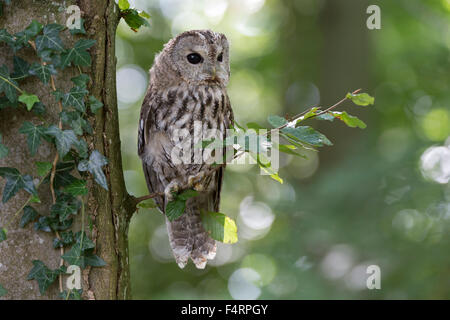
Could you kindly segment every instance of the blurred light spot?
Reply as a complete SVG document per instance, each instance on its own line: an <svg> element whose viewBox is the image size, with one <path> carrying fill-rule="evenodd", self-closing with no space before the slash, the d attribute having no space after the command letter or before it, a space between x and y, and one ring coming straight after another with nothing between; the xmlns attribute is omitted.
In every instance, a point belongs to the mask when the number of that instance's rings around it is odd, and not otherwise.
<svg viewBox="0 0 450 320"><path fill-rule="evenodd" d="M193 7L193 0L160 0L159 2L159 6L163 15L170 19L172 19L180 12L184 10L188 10Z"/></svg>
<svg viewBox="0 0 450 320"><path fill-rule="evenodd" d="M431 218L435 220L439 220L443 219L446 220L450 220L450 203L448 202L440 202L438 203L434 203L429 206L426 211L426 214Z"/></svg>
<svg viewBox="0 0 450 320"><path fill-rule="evenodd" d="M299 270L305 271L310 269L313 267L313 263L309 262L307 256L301 256L295 263L295 267L301 269Z"/></svg>
<svg viewBox="0 0 450 320"><path fill-rule="evenodd" d="M360 264L351 269L351 271L345 276L344 280L346 285L349 289L356 291L359 291L365 289L367 289L366 282L369 275L366 273L368 265L370 264Z"/></svg>
<svg viewBox="0 0 450 320"><path fill-rule="evenodd" d="M251 14L255 13L261 9L264 6L265 0L240 0L239 3L241 10L245 11L247 14Z"/></svg>
<svg viewBox="0 0 450 320"><path fill-rule="evenodd" d="M240 205L240 211L238 219L238 223L242 221L242 228L237 229L241 231L240 234L244 239L257 239L265 235L269 231L272 224L275 218L269 206L264 203L260 202L254 202L252 196L246 196L242 201Z"/></svg>
<svg viewBox="0 0 450 320"><path fill-rule="evenodd" d="M216 266L220 266L226 264L230 262L233 255L233 248L232 246L228 244L224 244L220 242L217 242L217 247L215 259L212 260L208 262L209 265Z"/></svg>
<svg viewBox="0 0 450 320"><path fill-rule="evenodd" d="M306 109L312 106L318 105L320 102L320 92L317 86L310 82L295 82L291 85L290 85L286 92L286 100L289 107L296 110L301 109Z"/></svg>
<svg viewBox="0 0 450 320"><path fill-rule="evenodd" d="M336 245L331 248L323 259L320 266L321 270L326 277L330 279L338 279L342 277L349 271L352 266L354 259L354 255L353 251L351 247L347 245Z"/></svg>
<svg viewBox="0 0 450 320"><path fill-rule="evenodd" d="M382 133L378 140L378 145L377 145L379 153L387 160L393 162L400 159L404 154L407 150L410 145L411 140L411 136L409 131L405 128L398 127L386 130Z"/></svg>
<svg viewBox="0 0 450 320"><path fill-rule="evenodd" d="M284 202L294 202L296 198L296 194L294 188L288 183L286 181L282 184L276 181L265 175L258 175L257 178L256 185L260 194L264 195L264 198L270 201L275 202L283 201Z"/></svg>
<svg viewBox="0 0 450 320"><path fill-rule="evenodd" d="M261 278L259 274L254 270L250 268L242 268L235 270L228 280L228 288L229 292L233 299L238 300L255 300L260 296L261 292L260 285L261 287Z"/></svg>
<svg viewBox="0 0 450 320"><path fill-rule="evenodd" d="M430 96L426 95L424 96L423 96L418 99L417 100L414 105L413 108L414 113L421 116L426 114L430 109L432 105L432 99Z"/></svg>
<svg viewBox="0 0 450 320"><path fill-rule="evenodd" d="M441 141L447 138L450 133L450 113L447 109L437 108L439 109L434 109L427 113L422 120L421 126L423 131L425 135L429 140L436 141Z"/></svg>
<svg viewBox="0 0 450 320"><path fill-rule="evenodd" d="M126 64L132 63L134 59L134 51L133 47L128 41L124 40L120 37L116 37L116 55L118 63L118 68L123 65Z"/></svg>
<svg viewBox="0 0 450 320"><path fill-rule="evenodd" d="M427 235L428 231L431 226L432 221L426 216L422 214L418 211L414 209L405 209L398 212L393 219L392 223L393 227L403 234L405 236L411 240L416 241L423 241Z"/></svg>
<svg viewBox="0 0 450 320"><path fill-rule="evenodd" d="M319 159L318 152L310 150L304 149L297 151L307 157L307 159L301 159L297 158L296 161L292 162L291 166L293 170L288 169L293 176L298 179L303 179L311 177L316 172L319 167Z"/></svg>
<svg viewBox="0 0 450 320"><path fill-rule="evenodd" d="M249 268L254 270L260 275L261 279L261 284L264 286L269 284L274 278L276 274L277 270L275 262L272 258L266 255L262 254L250 254L245 257L242 263L241 268Z"/></svg>
<svg viewBox="0 0 450 320"><path fill-rule="evenodd" d="M147 75L142 68L136 65L125 65L118 70L116 75L117 87L117 93L119 102L119 108L124 109L128 108L132 104L136 102L142 98L146 90L147 86Z"/></svg>
<svg viewBox="0 0 450 320"><path fill-rule="evenodd" d="M155 259L161 262L171 262L174 260L170 245L169 239L168 237L166 224L162 224L157 228L155 230L149 244L149 248L152 255Z"/></svg>
<svg viewBox="0 0 450 320"><path fill-rule="evenodd" d="M282 274L278 274L275 278L269 285L268 287L267 287L270 292L280 297L282 296L286 296L293 293L297 288L297 280L295 276L291 274L288 274L284 273Z"/></svg>
<svg viewBox="0 0 450 320"><path fill-rule="evenodd" d="M206 1L205 5L204 6L204 12L208 17L213 18L211 21L215 21L216 24L219 23L223 16L228 6L228 5L227 1L223 0L217 0L213 1Z"/></svg>
<svg viewBox="0 0 450 320"><path fill-rule="evenodd" d="M201 29L208 29L208 24L206 20L205 20L203 16L196 13L187 11L188 12L182 12L175 17L172 21L172 35L174 36L178 34L188 30Z"/></svg>
<svg viewBox="0 0 450 320"><path fill-rule="evenodd" d="M450 146L434 146L427 149L422 155L420 160L421 164L421 171L424 177L432 180L438 183L445 184L449 182L450 178Z"/></svg>

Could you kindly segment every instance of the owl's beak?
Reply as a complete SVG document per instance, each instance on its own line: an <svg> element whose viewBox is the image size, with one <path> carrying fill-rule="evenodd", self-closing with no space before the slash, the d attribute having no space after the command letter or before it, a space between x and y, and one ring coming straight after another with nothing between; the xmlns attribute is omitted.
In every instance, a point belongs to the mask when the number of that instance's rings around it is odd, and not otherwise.
<svg viewBox="0 0 450 320"><path fill-rule="evenodd" d="M216 80L216 68L217 67L213 66L208 70L210 72L208 72L211 77L210 80Z"/></svg>

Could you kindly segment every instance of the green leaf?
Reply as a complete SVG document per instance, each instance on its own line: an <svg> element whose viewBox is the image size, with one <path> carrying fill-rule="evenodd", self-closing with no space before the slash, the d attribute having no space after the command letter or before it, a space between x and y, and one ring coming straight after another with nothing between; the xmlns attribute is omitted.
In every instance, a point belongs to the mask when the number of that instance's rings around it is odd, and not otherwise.
<svg viewBox="0 0 450 320"><path fill-rule="evenodd" d="M25 93L27 92L23 92L19 97L19 99L18 100L26 105L28 111L31 111L32 107L33 109L34 104L40 101L38 97L36 95Z"/></svg>
<svg viewBox="0 0 450 320"><path fill-rule="evenodd" d="M145 26L150 27L150 26L148 22L145 18L141 16L137 10L133 9L127 9L122 11L122 16L125 20L125 21L132 30L136 32L140 27L144 25Z"/></svg>
<svg viewBox="0 0 450 320"><path fill-rule="evenodd" d="M7 156L9 152L9 149L3 144L2 143L2 136L0 133L0 159L1 159Z"/></svg>
<svg viewBox="0 0 450 320"><path fill-rule="evenodd" d="M89 93L87 89L83 86L74 86L70 91L70 92L62 95L59 92L60 96L59 95L58 97L58 93L55 94L57 98L61 97L63 106L67 107L71 106L75 108L77 110L83 113L86 111L84 100L84 97Z"/></svg>
<svg viewBox="0 0 450 320"><path fill-rule="evenodd" d="M13 36L17 39L15 39L15 43L13 47L13 48L15 52L19 49L25 46L25 47L29 47L29 41L32 41L35 36L40 33L43 27L40 23L35 20L33 20L28 26L25 30L18 32Z"/></svg>
<svg viewBox="0 0 450 320"><path fill-rule="evenodd" d="M71 245L74 241L74 236L72 231L70 230L66 232L62 232L60 235L60 239L58 238L54 238L53 242L53 246L54 248L58 248L65 247Z"/></svg>
<svg viewBox="0 0 450 320"><path fill-rule="evenodd" d="M372 97L366 93L361 93L357 94L347 93L346 98L351 100L354 104L361 106L373 105L375 100L374 97Z"/></svg>
<svg viewBox="0 0 450 320"><path fill-rule="evenodd" d="M170 222L171 221L175 220L178 218L184 213L186 206L186 200L178 199L180 198L175 198L175 199L167 203L166 207L165 212L166 215Z"/></svg>
<svg viewBox="0 0 450 320"><path fill-rule="evenodd" d="M120 10L124 10L129 9L130 5L128 1L129 0L119 0L118 5Z"/></svg>
<svg viewBox="0 0 450 320"><path fill-rule="evenodd" d="M3 190L3 195L2 202L5 203L12 197L20 190L23 189L29 193L37 196L37 192L34 185L32 177L28 175L22 176L18 170L14 168L4 167L0 167L0 176L6 179L6 183Z"/></svg>
<svg viewBox="0 0 450 320"><path fill-rule="evenodd" d="M92 39L80 39L75 43L74 47L66 51L61 54L61 68L64 68L72 63L79 66L91 66L91 58L90 54L86 50L95 44L96 41Z"/></svg>
<svg viewBox="0 0 450 320"><path fill-rule="evenodd" d="M99 109L103 107L103 103L98 100L93 96L91 96L93 95L89 96L89 102L92 113L94 113L95 114Z"/></svg>
<svg viewBox="0 0 450 320"><path fill-rule="evenodd" d="M40 177L44 177L49 173L52 168L52 164L49 162L36 162L35 165L36 163L37 172Z"/></svg>
<svg viewBox="0 0 450 320"><path fill-rule="evenodd" d="M56 198L57 199L56 203L52 205L51 210L51 218L58 218L61 223L71 217L69 215L76 215L81 207L81 201L69 194L64 194Z"/></svg>
<svg viewBox="0 0 450 320"><path fill-rule="evenodd" d="M107 160L101 153L96 150L93 150L88 160L83 160L79 162L78 169L80 171L89 171L93 175L96 182L105 189L108 190L108 186L107 183L106 178L102 170L103 166L108 164Z"/></svg>
<svg viewBox="0 0 450 320"><path fill-rule="evenodd" d="M11 34L10 35L6 29L0 29L0 43L3 42L14 48L15 41L13 36Z"/></svg>
<svg viewBox="0 0 450 320"><path fill-rule="evenodd" d="M325 113L320 115L319 115L315 118L319 120L333 121L335 119L333 115L329 113Z"/></svg>
<svg viewBox="0 0 450 320"><path fill-rule="evenodd" d="M18 85L16 81L10 77L9 71L6 65L2 65L0 68L0 93L4 92L6 96L10 102L16 102L17 100L17 89Z"/></svg>
<svg viewBox="0 0 450 320"><path fill-rule="evenodd" d="M49 269L42 261L38 260L32 260L33 267L28 275L27 280L36 280L38 283L40 293L43 294L57 278L59 274L66 272L66 268L63 266L57 269L53 270Z"/></svg>
<svg viewBox="0 0 450 320"><path fill-rule="evenodd" d="M0 283L0 297L1 297L7 294L8 292Z"/></svg>
<svg viewBox="0 0 450 320"><path fill-rule="evenodd" d="M86 195L88 192L88 190L86 186L86 181L82 180L76 180L64 188L64 191L74 196L82 195Z"/></svg>
<svg viewBox="0 0 450 320"><path fill-rule="evenodd" d="M288 123L288 122L286 119L276 115L270 115L267 120L274 128L277 128L284 125Z"/></svg>
<svg viewBox="0 0 450 320"><path fill-rule="evenodd" d="M340 112L334 111L336 112L332 112L332 116L344 122L347 126L352 127L358 127L362 129L366 128L367 126L364 122L355 116L353 116L346 113L348 112L342 111L344 112Z"/></svg>
<svg viewBox="0 0 450 320"><path fill-rule="evenodd" d="M101 267L106 265L106 262L95 254L86 254L84 257L85 264L90 266L97 267Z"/></svg>
<svg viewBox="0 0 450 320"><path fill-rule="evenodd" d="M314 146L332 145L331 141L328 140L326 136L319 132L308 126L300 126L296 128L287 127L282 129L281 131L302 142L304 142Z"/></svg>
<svg viewBox="0 0 450 320"><path fill-rule="evenodd" d="M13 60L14 62L14 66L13 73L11 77L16 80L23 79L29 76L30 64L29 66L28 62L17 56L14 56Z"/></svg>
<svg viewBox="0 0 450 320"><path fill-rule="evenodd" d="M41 142L41 138L45 138L47 129L43 126L41 125L36 126L30 122L26 121L25 121L19 130L20 133L28 135L27 136L27 143L31 154L33 157L36 153L39 146Z"/></svg>
<svg viewBox="0 0 450 320"><path fill-rule="evenodd" d="M57 73L57 72L53 64L47 64L33 63L29 71L30 74L36 76L45 84L46 84L50 81L51 75L53 75Z"/></svg>
<svg viewBox="0 0 450 320"><path fill-rule="evenodd" d="M66 262L73 265L77 265L84 269L88 265L96 267L103 266L107 263L93 253L93 249L95 248L95 244L88 238L84 232L78 232L75 236L76 242L69 251L65 253L62 257Z"/></svg>
<svg viewBox="0 0 450 320"><path fill-rule="evenodd" d="M77 143L77 138L73 130L62 130L57 127L58 126L52 125L46 130L46 134L51 136L55 138L56 146L60 157L63 158L70 150L72 146L73 145Z"/></svg>
<svg viewBox="0 0 450 320"><path fill-rule="evenodd" d="M222 213L214 212L208 212L201 210L201 218L203 225L205 229L213 239L226 243L232 244L238 241L237 231L237 227L235 221Z"/></svg>
<svg viewBox="0 0 450 320"><path fill-rule="evenodd" d="M19 225L22 229L23 228L29 223L35 220L39 215L38 213L33 207L29 206L25 206L23 210L23 214Z"/></svg>
<svg viewBox="0 0 450 320"><path fill-rule="evenodd" d="M32 195L30 199L30 203L41 203L41 201L37 195Z"/></svg>
<svg viewBox="0 0 450 320"><path fill-rule="evenodd" d="M276 143L272 144L280 151L284 153L293 155L298 156L302 158L307 159L307 157L295 151L296 149L297 151L297 147L293 145L279 144L274 144Z"/></svg>
<svg viewBox="0 0 450 320"><path fill-rule="evenodd" d="M0 228L0 242L5 241L7 238L7 230L4 228Z"/></svg>
<svg viewBox="0 0 450 320"><path fill-rule="evenodd" d="M59 36L59 32L64 28L62 25L56 24L47 24L43 29L43 35L37 36L35 42L38 54L47 49L53 51L64 51L64 47L62 41Z"/></svg>
<svg viewBox="0 0 450 320"><path fill-rule="evenodd" d="M186 190L176 196L177 198L182 200L186 200L190 198L194 197L198 195L198 193L197 191L192 189L187 189L189 190Z"/></svg>
<svg viewBox="0 0 450 320"><path fill-rule="evenodd" d="M90 78L87 74L80 74L79 76L71 78L71 80L76 86L81 87L86 87L87 83L89 82Z"/></svg>
<svg viewBox="0 0 450 320"><path fill-rule="evenodd" d="M152 199L147 199L147 200L139 202L137 205L137 208L144 209L148 209L155 208L157 207L155 201Z"/></svg>
<svg viewBox="0 0 450 320"><path fill-rule="evenodd" d="M250 129L254 129L257 133L259 130L266 129L257 123L253 122L250 122L246 124L247 128Z"/></svg>
<svg viewBox="0 0 450 320"><path fill-rule="evenodd" d="M150 14L149 14L145 11L140 11L139 14L141 17L149 19L150 18Z"/></svg>

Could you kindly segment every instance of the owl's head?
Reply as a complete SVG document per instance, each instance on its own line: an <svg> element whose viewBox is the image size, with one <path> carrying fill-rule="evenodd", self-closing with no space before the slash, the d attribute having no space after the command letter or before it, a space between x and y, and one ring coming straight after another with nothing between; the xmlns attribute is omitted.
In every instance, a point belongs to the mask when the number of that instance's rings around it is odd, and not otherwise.
<svg viewBox="0 0 450 320"><path fill-rule="evenodd" d="M168 42L158 58L163 58L168 65L185 81L196 84L205 83L217 83L226 86L228 82L230 73L229 58L229 46L228 41L225 35L208 30L191 30L180 34Z"/></svg>

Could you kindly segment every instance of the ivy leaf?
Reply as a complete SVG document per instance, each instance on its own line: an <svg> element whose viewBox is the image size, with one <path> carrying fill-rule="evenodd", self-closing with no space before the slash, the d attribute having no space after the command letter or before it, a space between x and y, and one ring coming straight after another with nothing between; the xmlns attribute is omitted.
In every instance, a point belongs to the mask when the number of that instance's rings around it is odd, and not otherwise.
<svg viewBox="0 0 450 320"><path fill-rule="evenodd" d="M0 228L0 242L5 241L7 238L7 230L4 228Z"/></svg>
<svg viewBox="0 0 450 320"><path fill-rule="evenodd" d="M77 86L82 87L86 87L87 83L89 82L90 78L87 74L80 74L79 76L71 78L71 81Z"/></svg>
<svg viewBox="0 0 450 320"><path fill-rule="evenodd" d="M286 127L281 130L283 133L287 134L296 139L302 142L304 142L314 146L332 145L331 141L329 141L327 137L321 133L308 126L300 126L295 128Z"/></svg>
<svg viewBox="0 0 450 320"><path fill-rule="evenodd" d="M66 272L66 268L63 266L57 269L53 270L49 269L42 261L38 260L32 260L33 267L27 277L27 280L36 280L38 283L40 293L43 294L57 278L59 274Z"/></svg>
<svg viewBox="0 0 450 320"><path fill-rule="evenodd" d="M13 73L11 76L14 80L23 79L29 76L29 74L30 66L28 62L17 56L14 56L13 60L14 66Z"/></svg>
<svg viewBox="0 0 450 320"><path fill-rule="evenodd" d="M22 229L23 228L30 222L34 221L39 215L38 213L33 207L29 206L25 206L23 210L23 214L19 225Z"/></svg>
<svg viewBox="0 0 450 320"><path fill-rule="evenodd" d="M7 294L8 292L1 284L0 286L0 297L1 297Z"/></svg>
<svg viewBox="0 0 450 320"><path fill-rule="evenodd" d="M165 213L167 217L170 221L176 220L178 218L184 213L186 206L186 201L190 198L194 197L198 195L198 192L194 190L188 189L179 194L176 194L173 200L167 203Z"/></svg>
<svg viewBox="0 0 450 320"><path fill-rule="evenodd" d="M66 220L72 215L76 215L81 206L81 201L69 194L63 194L57 198L56 203L52 205L51 210L51 217L58 218L61 223Z"/></svg>
<svg viewBox="0 0 450 320"><path fill-rule="evenodd" d="M208 212L201 210L201 218L203 225L205 229L213 239L226 243L232 244L238 241L237 231L237 227L235 221L222 213L214 212Z"/></svg>
<svg viewBox="0 0 450 320"><path fill-rule="evenodd" d="M28 42L32 40L36 35L40 33L43 27L40 23L35 20L33 20L27 27L26 29L15 34L14 33L15 38L14 51L16 51L24 46L26 47L30 46Z"/></svg>
<svg viewBox="0 0 450 320"><path fill-rule="evenodd" d="M40 125L36 126L30 122L26 121L19 130L20 133L28 135L27 136L27 142L31 155L34 156L41 142L41 138L45 138L47 129L44 126Z"/></svg>
<svg viewBox="0 0 450 320"><path fill-rule="evenodd" d="M53 242L53 246L55 249L58 248L65 247L71 245L74 241L74 236L72 231L70 230L66 232L62 232L60 235L60 239L58 238L54 238Z"/></svg>
<svg viewBox="0 0 450 320"><path fill-rule="evenodd" d="M73 145L77 143L77 138L73 130L62 130L57 127L58 126L52 125L46 130L46 134L47 134L55 138L56 146L60 157L63 158L70 150L72 146Z"/></svg>
<svg viewBox="0 0 450 320"><path fill-rule="evenodd" d="M77 265L84 269L87 265L94 266L103 266L107 263L99 257L92 253L93 249L95 248L95 244L90 240L84 232L78 232L75 236L76 242L69 251L65 253L62 257L66 262L73 265Z"/></svg>
<svg viewBox="0 0 450 320"><path fill-rule="evenodd" d="M40 177L44 177L49 173L52 168L52 164L49 162L36 162L35 165L36 163L37 172Z"/></svg>
<svg viewBox="0 0 450 320"><path fill-rule="evenodd" d="M84 100L84 97L89 93L87 89L83 86L74 86L70 91L70 92L62 95L57 93L56 94L57 99L61 97L63 106L67 107L71 106L75 108L77 110L83 113L86 111Z"/></svg>
<svg viewBox="0 0 450 320"><path fill-rule="evenodd" d="M83 128L85 128L87 124L87 120L83 119L79 112L75 111L62 111L60 114L60 118L63 123L70 126L77 135L82 135L83 133Z"/></svg>
<svg viewBox="0 0 450 320"><path fill-rule="evenodd" d="M72 162L62 162L57 164L56 169L54 184L55 188L61 188L71 184L72 183L78 179L71 175L70 173L74 168L74 163ZM46 181L50 181L50 177L47 177Z"/></svg>
<svg viewBox="0 0 450 320"><path fill-rule="evenodd" d="M17 89L18 85L16 81L10 77L9 71L6 65L2 65L0 68L0 93L4 92L9 101L13 103L17 101Z"/></svg>
<svg viewBox="0 0 450 320"><path fill-rule="evenodd" d="M32 107L33 109L34 104L40 101L38 97L36 95L25 93L27 92L23 92L19 97L19 99L18 100L26 105L28 111L31 111Z"/></svg>
<svg viewBox="0 0 450 320"><path fill-rule="evenodd" d="M361 106L373 105L375 100L374 97L372 97L366 93L361 93L357 94L347 93L346 98L351 100L354 104Z"/></svg>
<svg viewBox="0 0 450 320"><path fill-rule="evenodd" d="M367 126L363 121L356 117L348 114L347 112L343 111L344 112L340 112L334 111L336 112L332 112L332 116L344 122L347 126L352 127L358 127L362 129L366 128Z"/></svg>
<svg viewBox="0 0 450 320"><path fill-rule="evenodd" d="M288 123L288 122L285 118L275 115L270 115L267 120L274 128L277 128Z"/></svg>
<svg viewBox="0 0 450 320"><path fill-rule="evenodd" d="M73 28L69 30L72 35L81 34L86 34L86 31L84 27L84 19L82 18L80 18L80 28Z"/></svg>
<svg viewBox="0 0 450 320"><path fill-rule="evenodd" d="M37 21L36 20L32 20L32 21L27 27L24 31L28 37L28 40L34 37L42 31L43 27L43 25Z"/></svg>
<svg viewBox="0 0 450 320"><path fill-rule="evenodd" d="M107 180L102 170L103 166L108 164L107 158L104 157L101 153L96 150L93 150L88 160L81 160L78 166L78 170L83 172L88 171L93 175L96 182L105 189L108 190Z"/></svg>
<svg viewBox="0 0 450 320"><path fill-rule="evenodd" d="M92 39L80 39L75 43L74 47L62 53L61 58L61 68L64 68L72 63L79 66L87 66L91 65L91 58L90 54L86 50L95 44L96 41Z"/></svg>
<svg viewBox="0 0 450 320"><path fill-rule="evenodd" d="M2 202L5 203L12 197L21 189L23 189L29 193L33 195L38 195L34 185L32 177L28 175L22 176L18 170L14 168L4 167L0 167L0 176L6 179L6 183L3 190L3 195Z"/></svg>
<svg viewBox="0 0 450 320"><path fill-rule="evenodd" d="M43 35L37 36L35 42L37 51L39 53L47 49L54 51L64 51L64 47L62 41L59 36L59 33L64 27L58 24L47 24L43 29Z"/></svg>
<svg viewBox="0 0 450 320"><path fill-rule="evenodd" d="M119 0L118 5L120 10L124 10L129 9L130 5L128 1L129 0Z"/></svg>
<svg viewBox="0 0 450 320"><path fill-rule="evenodd" d="M11 34L10 35L6 29L0 29L0 43L3 42L14 48L15 41L13 36Z"/></svg>
<svg viewBox="0 0 450 320"><path fill-rule="evenodd" d="M133 9L125 9L127 10L122 10L121 15L124 19L125 21L132 30L136 32L140 27L144 25L145 26L150 27L149 23L148 22L145 18L141 16L137 10Z"/></svg>
<svg viewBox="0 0 450 320"><path fill-rule="evenodd" d="M103 103L95 98L95 96L91 96L93 95L89 96L89 102L91 111L95 114L99 109L103 107Z"/></svg>
<svg viewBox="0 0 450 320"><path fill-rule="evenodd" d="M86 186L86 181L82 180L76 180L64 188L64 191L72 195L72 196L85 195L88 193L88 190Z"/></svg>
<svg viewBox="0 0 450 320"><path fill-rule="evenodd" d="M8 155L9 151L9 150L6 146L2 144L2 136L0 133L0 159L6 157Z"/></svg>
<svg viewBox="0 0 450 320"><path fill-rule="evenodd" d="M56 74L57 72L53 64L47 64L33 63L29 71L30 74L38 77L44 84L48 83L52 75Z"/></svg>

